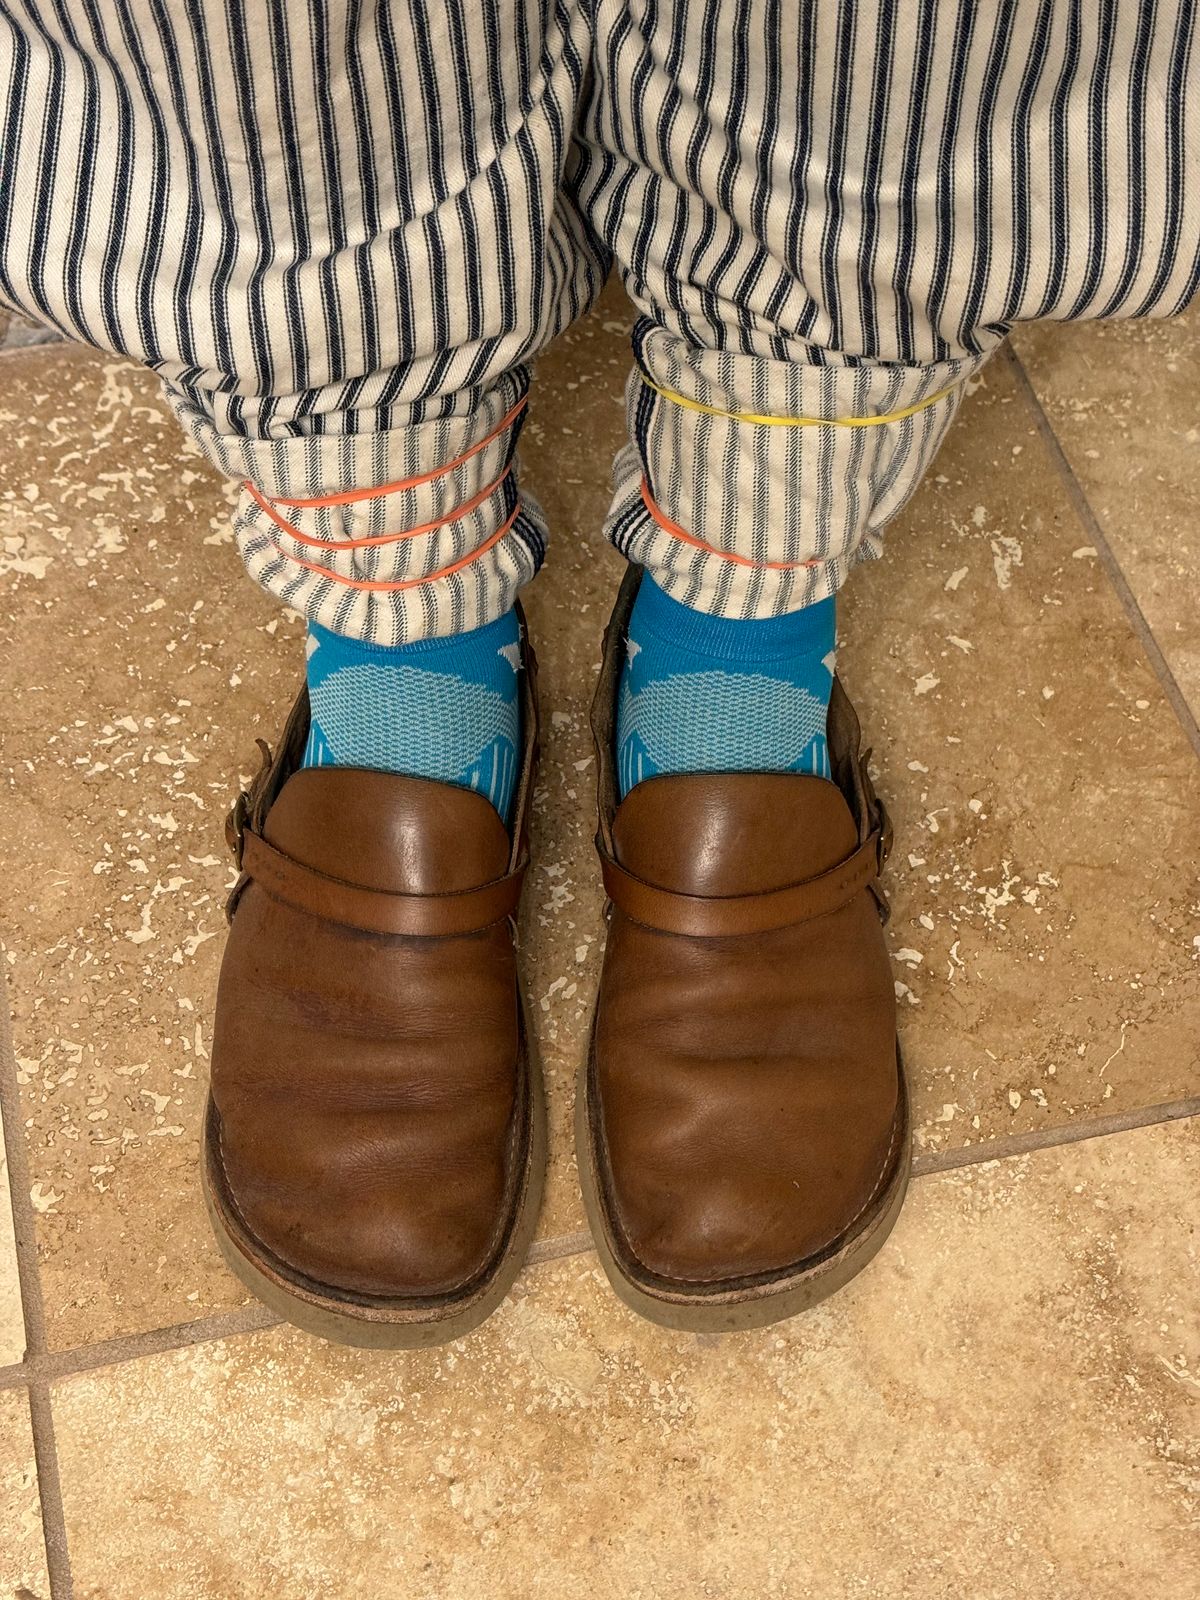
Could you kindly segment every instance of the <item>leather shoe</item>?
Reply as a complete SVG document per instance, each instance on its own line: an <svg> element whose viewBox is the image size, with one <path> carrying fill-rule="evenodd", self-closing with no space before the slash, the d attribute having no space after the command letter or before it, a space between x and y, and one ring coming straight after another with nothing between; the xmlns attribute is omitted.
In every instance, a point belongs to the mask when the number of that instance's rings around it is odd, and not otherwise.
<svg viewBox="0 0 1200 1600"><path fill-rule="evenodd" d="M510 834L484 796L447 784L375 771L300 767L310 722L307 692L302 689L273 758L264 744L264 768L231 812L227 831L240 874L229 900L230 930L219 984L204 1149L204 1191L219 1244L232 1271L264 1302L300 1327L346 1344L399 1348L439 1344L473 1329L500 1302L523 1263L537 1218L545 1164L545 1120L541 1085L519 991L514 920L528 859L527 828L537 751L535 667L522 620L522 762Z"/></svg>
<svg viewBox="0 0 1200 1600"><path fill-rule="evenodd" d="M587 1211L600 1258L618 1295L653 1322L700 1332L762 1326L805 1309L845 1283L877 1252L900 1211L909 1169L909 1105L896 1039L894 986L881 925L887 907L877 878L890 847L890 828L860 755L858 718L836 679L827 727L833 780L791 773L708 773L652 776L617 803L614 757L615 708L629 619L641 572L630 569L610 622L593 713L599 779L599 849L608 901L608 937L591 1042L577 1095L577 1145Z"/></svg>

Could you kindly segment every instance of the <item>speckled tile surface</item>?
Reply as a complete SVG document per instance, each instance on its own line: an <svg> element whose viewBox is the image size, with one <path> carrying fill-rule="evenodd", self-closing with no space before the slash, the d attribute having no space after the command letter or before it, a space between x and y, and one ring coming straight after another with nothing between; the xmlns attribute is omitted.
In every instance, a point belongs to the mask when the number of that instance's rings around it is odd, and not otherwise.
<svg viewBox="0 0 1200 1600"><path fill-rule="evenodd" d="M11 889L2 912L52 1349L190 1319L242 1301L212 1248L196 1189L197 1142L229 869L221 832L233 776L256 765L253 736L276 733L300 672L300 625L245 581L229 542L226 489L176 432L148 375L84 350L57 345L5 353L0 424L0 689L10 710L0 735L6 790L0 825L0 866ZM1178 870L1200 819L1196 765L1067 501L1005 367L997 361L965 409L931 477L893 532L887 561L856 573L843 606L843 670L859 704L897 827L892 935L921 1144L938 1151L1194 1092L1199 910ZM527 481L542 497L556 534L547 568L526 598L542 667L544 769L536 805L535 863L522 921L527 982L550 1092L553 1139L543 1238L583 1228L569 1131L574 1072L584 1046L602 941L587 708L620 559L599 540L612 453L621 439L629 311L613 286L596 312L544 358L523 449Z"/></svg>
<svg viewBox="0 0 1200 1600"><path fill-rule="evenodd" d="M47 1600L49 1593L40 1512L40 1504L27 1398L23 1391L0 1392L0 1600Z"/></svg>
<svg viewBox="0 0 1200 1600"><path fill-rule="evenodd" d="M12 1228L7 1165L0 1147L0 1367L23 1360L26 1343Z"/></svg>
<svg viewBox="0 0 1200 1600"><path fill-rule="evenodd" d="M859 707L895 826L895 848L886 877L895 910L889 929L899 987L902 1040L914 1089L918 1148L942 1150L1196 1093L1195 1041L1200 1035L1199 907L1194 876L1182 871L1200 827L1200 768L1054 472L1006 363L997 359L965 406L919 495L891 532L886 559L859 569L846 590L840 665Z"/></svg>
<svg viewBox="0 0 1200 1600"><path fill-rule="evenodd" d="M920 1178L891 1243L865 1275L814 1314L760 1334L703 1340L652 1329L616 1302L588 1250L528 1270L498 1315L456 1349L394 1358L337 1350L280 1327L57 1379L52 1396L76 1594L83 1600L310 1600L313 1595L658 1600L668 1593L734 1600L963 1600L1192 1600L1200 1364L1195 1181L1200 1122L1191 1120ZM11 333L0 363L0 864L6 887L0 919L51 1352L202 1317L243 1301L211 1246L195 1180L228 864L221 829L234 780L255 766L254 735L275 736L301 671L301 626L243 579L226 524L229 492L180 437L148 376L102 355ZM1078 517L1009 365L991 364L880 563L857 572L843 603L841 660L896 826L890 931L920 1150L949 1162L966 1147L1195 1094L1200 1012L1200 898L1187 871L1200 821L1200 770ZM620 560L599 538L623 416L629 309L613 285L594 314L544 357L521 455L556 535L546 571L525 597L542 666L543 770L535 805L535 861L521 921L527 985L550 1095L552 1145L542 1237L576 1249L583 1223L570 1136L571 1101L602 952L587 709ZM1195 698L1200 650L1190 609L1200 551L1191 509L1196 315L1181 324L1023 333L1019 348L1046 411L1181 685ZM0 1391L0 1600L44 1600L48 1593L26 1395ZM25 1335L0 1186L0 1366L20 1359Z"/></svg>
<svg viewBox="0 0 1200 1600"><path fill-rule="evenodd" d="M195 1178L213 996L223 937L222 899L232 871L221 833L233 777L257 766L253 734L272 734L299 674L300 627L245 581L230 546L223 487L177 432L147 374L75 347L51 346L0 355L0 686L7 712L0 733L4 788L0 851L15 1051L28 1129L33 1205L37 1213L51 1347L177 1321L243 1299L211 1247Z"/></svg>
<svg viewBox="0 0 1200 1600"><path fill-rule="evenodd" d="M1183 317L1162 321L1097 323L1069 328L1044 324L1020 330L1015 345L1073 470L1195 715L1200 716L1200 549L1196 487L1200 477L1200 309L1199 302Z"/></svg>
<svg viewBox="0 0 1200 1600"><path fill-rule="evenodd" d="M2 1114L0 1116L0 1367L22 1361L26 1344L13 1222L10 1185ZM7 1013L0 1008L0 1072L11 1066L10 1028ZM4 995L0 990L0 1007L4 1007Z"/></svg>
<svg viewBox="0 0 1200 1600"><path fill-rule="evenodd" d="M0 732L0 762L8 775L0 836L0 868L14 887L3 908L19 1077L30 1118L32 1193L43 1248L49 1339L56 1348L192 1318L244 1298L212 1248L196 1187L197 1140L223 931L222 899L233 876L221 832L234 778L255 769L254 735L276 736L300 675L302 624L248 584L230 547L226 488L179 436L148 374L77 348L61 347L6 354L0 425L0 688L12 710ZM577 533L599 521L606 501L607 472L586 475L557 468L599 429L611 454L621 431L620 375L610 372L625 306L619 301L548 358L566 390L590 362L592 407L560 423L547 403L526 429L528 471L565 535L529 601L543 660L544 766L537 806L538 859L523 916L528 984L558 1127L542 1235L581 1226L569 1137L571 1081L598 965L600 890L591 866L590 765L586 715L601 629L621 562L609 548L591 562Z"/></svg>
<svg viewBox="0 0 1200 1600"><path fill-rule="evenodd" d="M0 1137L0 1367L21 1361L24 1357L26 1341L13 1233L9 1181L2 1137Z"/></svg>
<svg viewBox="0 0 1200 1600"><path fill-rule="evenodd" d="M1192 1600L1200 1308L1193 1210L1197 1126L1164 1126L918 1181L891 1244L850 1289L810 1315L762 1333L703 1339L653 1329L611 1296L590 1254L533 1270L498 1316L453 1352L371 1359L280 1330L141 1361L59 1383L54 1405L77 1594L90 1600L404 1595L419 1600L492 1596L659 1600L665 1595L832 1600L921 1595L923 1599Z"/></svg>
<svg viewBox="0 0 1200 1600"><path fill-rule="evenodd" d="M603 634L625 562L599 534L611 495L608 465L625 437L624 388L631 315L615 281L610 283L594 315L567 333L539 363L532 415L521 440L524 477L545 508L553 535L546 566L525 600L539 658L543 765L535 811L534 860L522 916L529 998L535 1013L550 1106L552 1138L542 1232L548 1236L585 1228L575 1166L572 1126L575 1073L584 1054L603 950L602 895L595 852L595 769L589 717Z"/></svg>

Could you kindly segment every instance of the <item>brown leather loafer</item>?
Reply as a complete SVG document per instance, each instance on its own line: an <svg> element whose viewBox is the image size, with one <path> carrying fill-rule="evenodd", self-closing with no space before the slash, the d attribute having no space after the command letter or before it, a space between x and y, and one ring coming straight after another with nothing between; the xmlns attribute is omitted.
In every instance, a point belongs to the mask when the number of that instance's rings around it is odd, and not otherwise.
<svg viewBox="0 0 1200 1600"><path fill-rule="evenodd" d="M796 1313L838 1289L877 1252L899 1212L908 1179L910 1137L906 1089L896 1041L894 988L882 928L884 903L877 876L890 846L890 829L860 756L858 719L836 680L828 725L833 782L807 775L742 773L657 776L639 783L618 806L614 766L615 707L628 623L641 572L630 570L608 629L593 716L599 775L599 848L608 898L609 930L591 1045L577 1094L577 1147L591 1229L611 1283L628 1305L658 1323L699 1332L758 1327Z"/></svg>
<svg viewBox="0 0 1200 1600"><path fill-rule="evenodd" d="M229 900L230 931L219 984L205 1144L204 1185L210 1216L227 1263L258 1298L306 1330L349 1344L397 1348L436 1344L469 1332L500 1302L524 1261L537 1217L545 1166L545 1110L518 986L513 924L528 857L526 835L537 747L534 663L526 642L522 695L523 755L511 836L485 797L443 783L355 769L300 768L309 722L308 694L302 690L276 752L235 806L226 829L241 873Z"/></svg>

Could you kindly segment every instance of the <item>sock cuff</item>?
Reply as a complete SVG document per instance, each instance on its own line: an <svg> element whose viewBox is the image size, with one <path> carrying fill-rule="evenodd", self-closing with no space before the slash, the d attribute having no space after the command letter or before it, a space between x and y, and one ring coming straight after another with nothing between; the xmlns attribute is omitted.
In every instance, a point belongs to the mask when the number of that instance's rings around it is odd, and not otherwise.
<svg viewBox="0 0 1200 1600"><path fill-rule="evenodd" d="M357 655L381 665L419 660L433 668L438 656L454 655L458 662L478 657L482 661L491 657L501 647L519 640L519 627L515 611L511 609L483 626L464 632L424 638L400 645L388 646L336 633L310 619L309 631L319 645L332 644L343 656Z"/></svg>
<svg viewBox="0 0 1200 1600"><path fill-rule="evenodd" d="M712 658L730 661L773 661L808 655L823 657L836 648L836 599L831 595L809 606L775 617L745 620L714 616L687 606L667 595L647 572L638 590L631 625L640 637L647 633L677 649L686 649Z"/></svg>

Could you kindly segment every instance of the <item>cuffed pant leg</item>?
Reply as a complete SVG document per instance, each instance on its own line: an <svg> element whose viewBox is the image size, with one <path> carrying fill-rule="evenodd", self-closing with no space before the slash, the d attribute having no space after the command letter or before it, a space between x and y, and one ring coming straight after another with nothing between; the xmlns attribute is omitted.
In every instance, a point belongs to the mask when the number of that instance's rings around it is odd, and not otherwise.
<svg viewBox="0 0 1200 1600"><path fill-rule="evenodd" d="M1019 320L1171 314L1188 302L1200 276L1200 97L1194 0L1114 0L1100 8L1065 0L1010 0L991 9L947 0L822 0L798 8L764 0L596 0L595 85L583 112L583 154L568 174L575 193L618 262L639 312L628 401L630 444L618 461L609 536L680 601L723 615L760 616L795 608L836 589L855 562L879 555L883 530L916 488L954 414L965 383ZM949 387L946 397L896 421L865 428L837 426L833 420L905 412ZM815 428L744 419L824 418Z"/></svg>
<svg viewBox="0 0 1200 1600"><path fill-rule="evenodd" d="M503 372L492 384L455 395L455 409L446 417L385 427L386 417L373 416L366 430L267 440L216 431L207 416L168 391L182 422L221 470L243 484L234 515L235 540L250 577L286 604L336 632L390 646L482 627L511 607L521 586L533 577L545 556L546 528L538 502L518 488L516 449L529 377L523 367ZM399 484L383 495L317 506L287 503L334 497L336 491Z"/></svg>

